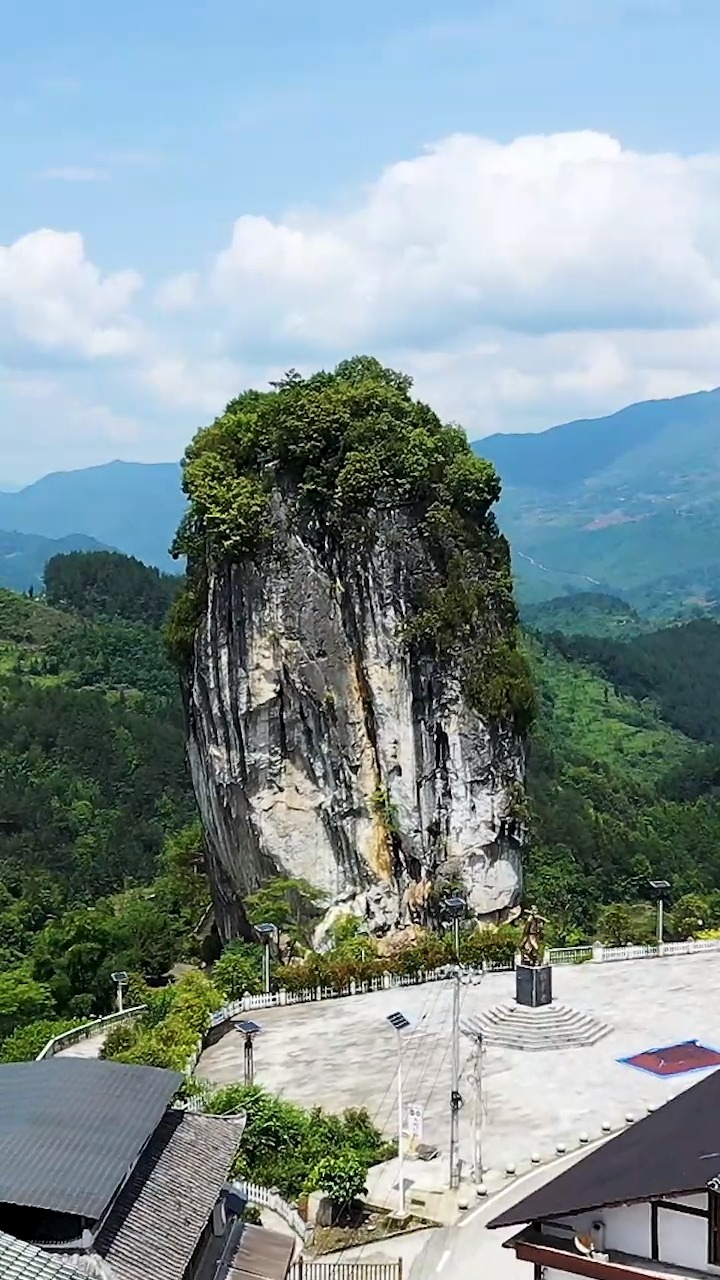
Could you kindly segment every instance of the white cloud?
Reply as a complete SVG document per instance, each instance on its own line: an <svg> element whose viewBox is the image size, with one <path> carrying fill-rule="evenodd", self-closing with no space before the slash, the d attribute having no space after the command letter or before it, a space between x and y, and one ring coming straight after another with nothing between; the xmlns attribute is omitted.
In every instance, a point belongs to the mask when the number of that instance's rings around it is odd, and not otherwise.
<svg viewBox="0 0 720 1280"><path fill-rule="evenodd" d="M220 413L228 401L246 387L259 381L257 372L245 369L229 360L216 360L199 357L182 357L165 355L150 361L141 371L141 381L166 405L193 411L213 417Z"/></svg>
<svg viewBox="0 0 720 1280"><path fill-rule="evenodd" d="M73 183L87 183L102 182L108 180L109 174L105 169L80 166L61 166L44 170L39 176L49 180Z"/></svg>
<svg viewBox="0 0 720 1280"><path fill-rule="evenodd" d="M635 153L607 135L585 132L521 138L506 145L475 136L452 135L416 158L389 166L349 212L290 213L280 221L248 215L236 219L230 245L217 255L207 286L212 299L226 309L239 338L267 332L283 339L329 349L404 343L430 349L463 331L480 326L534 332L703 324L720 313L720 157Z"/></svg>
<svg viewBox="0 0 720 1280"><path fill-rule="evenodd" d="M128 269L104 276L86 255L82 236L78 232L63 233L46 229L33 232L0 249L0 330L45 350L74 352L88 358L127 355L138 346L139 330L128 309L143 281L137 272Z"/></svg>
<svg viewBox="0 0 720 1280"><path fill-rule="evenodd" d="M434 405L445 417L462 422L472 439L498 430L513 431L537 430L568 419L599 416L641 400L672 397L714 387L720 383L720 322L692 329L562 333L534 336L503 333L495 343L467 340L442 352L399 351L392 353L394 363L414 375L417 393Z"/></svg>
<svg viewBox="0 0 720 1280"><path fill-rule="evenodd" d="M170 312L186 310L192 307L200 299L201 283L201 277L199 272L189 271L177 275L164 282L157 291L154 301L160 310Z"/></svg>

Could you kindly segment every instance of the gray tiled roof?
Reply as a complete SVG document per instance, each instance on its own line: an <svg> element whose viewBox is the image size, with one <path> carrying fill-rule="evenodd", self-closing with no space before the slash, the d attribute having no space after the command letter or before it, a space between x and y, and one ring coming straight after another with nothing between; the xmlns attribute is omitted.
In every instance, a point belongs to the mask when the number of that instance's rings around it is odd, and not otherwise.
<svg viewBox="0 0 720 1280"><path fill-rule="evenodd" d="M3 1280L83 1280L82 1274L56 1254L50 1254L33 1245L0 1231L0 1275Z"/></svg>
<svg viewBox="0 0 720 1280"><path fill-rule="evenodd" d="M28 1206L95 1219L100 1218L161 1118L183 1078L180 1073L107 1061L69 1057L0 1065L0 1202Z"/></svg>
<svg viewBox="0 0 720 1280"><path fill-rule="evenodd" d="M95 1249L110 1265L118 1280L181 1280L196 1245L229 1174L242 1137L242 1123L227 1117L191 1113L175 1110L165 1115L96 1238Z"/></svg>

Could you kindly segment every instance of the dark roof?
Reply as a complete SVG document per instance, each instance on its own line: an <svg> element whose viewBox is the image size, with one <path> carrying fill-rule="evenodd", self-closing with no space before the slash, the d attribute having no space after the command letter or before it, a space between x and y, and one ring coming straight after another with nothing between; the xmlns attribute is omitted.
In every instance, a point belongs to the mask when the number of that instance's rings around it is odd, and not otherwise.
<svg viewBox="0 0 720 1280"><path fill-rule="evenodd" d="M489 1227L502 1227L555 1218L581 1211L704 1189L709 1181L720 1172L720 1074L718 1070L587 1155L575 1165L491 1221Z"/></svg>
<svg viewBox="0 0 720 1280"><path fill-rule="evenodd" d="M161 1118L183 1078L181 1073L99 1060L67 1057L0 1066L0 1202L28 1206L95 1219L101 1216Z"/></svg>
<svg viewBox="0 0 720 1280"><path fill-rule="evenodd" d="M295 1242L293 1237L261 1227L239 1223L236 1229L237 1244L228 1260L219 1271L218 1280L285 1280L293 1258Z"/></svg>
<svg viewBox="0 0 720 1280"><path fill-rule="evenodd" d="M165 1115L96 1237L94 1248L107 1261L118 1280L182 1280L196 1245L228 1177L242 1137L244 1119L189 1113L175 1109Z"/></svg>
<svg viewBox="0 0 720 1280"><path fill-rule="evenodd" d="M0 1275L3 1280L83 1280L83 1275L58 1254L50 1254L33 1245L0 1231Z"/></svg>

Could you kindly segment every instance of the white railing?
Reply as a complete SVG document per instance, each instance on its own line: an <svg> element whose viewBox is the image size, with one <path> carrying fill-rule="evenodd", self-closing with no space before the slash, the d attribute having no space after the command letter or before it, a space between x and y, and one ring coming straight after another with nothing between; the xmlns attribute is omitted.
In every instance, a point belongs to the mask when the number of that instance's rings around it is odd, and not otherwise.
<svg viewBox="0 0 720 1280"><path fill-rule="evenodd" d="M334 1262L312 1259L301 1256L291 1266L287 1280L402 1280L403 1272L402 1260L382 1262L359 1260L350 1260L342 1262Z"/></svg>
<svg viewBox="0 0 720 1280"><path fill-rule="evenodd" d="M37 1056L37 1061L54 1056L58 1052L110 1028L114 1025L133 1018L145 1010L146 1005L139 1005L128 1009L98 1018L71 1029L49 1040Z"/></svg>
<svg viewBox="0 0 720 1280"><path fill-rule="evenodd" d="M351 981L339 989L328 986L319 986L293 991L282 990L263 994L246 994L241 998L228 1003L211 1015L211 1026L215 1027L242 1013L259 1009L340 998L382 990L419 985L431 981L437 981L447 978L453 970L450 965L441 968L408 975L398 975L387 972L362 982ZM512 970L513 965L493 965L494 969Z"/></svg>
<svg viewBox="0 0 720 1280"><path fill-rule="evenodd" d="M593 946L575 946L577 947L555 948L551 948L547 954L548 963L555 965L578 964L593 960Z"/></svg>
<svg viewBox="0 0 720 1280"><path fill-rule="evenodd" d="M352 981L339 990L325 986L321 986L294 991L281 990L267 994L249 994L224 1006L212 1015L211 1025L215 1027L241 1014L252 1010L339 998L376 991L416 985L446 978L451 970L446 967L413 975L398 975L387 973L362 982ZM666 956L720 952L720 938L666 943L662 947L642 945L629 945L621 947L609 947L599 943L587 946L548 949L546 955L547 962L558 967L591 962L606 963ZM483 973L511 972L515 965L490 961L483 964Z"/></svg>
<svg viewBox="0 0 720 1280"><path fill-rule="evenodd" d="M361 982L352 981L339 990L325 985L296 991L282 990L266 994L246 995L241 999L229 1002L210 1016L209 1028L216 1027L248 1011L332 999L390 989L417 985L446 978L451 971L449 965L439 969L411 975L398 975L385 973ZM604 963L663 957L720 952L720 938L665 943L661 946L629 945L621 947L608 947L598 943L588 946L550 949L545 955L551 965L562 966L589 962ZM80 1025L50 1040L38 1055L38 1060L52 1056L59 1051L144 1011L145 1006L141 1005ZM515 965L491 961L484 963L482 972L511 972ZM191 1071L197 1059L194 1054L187 1066Z"/></svg>
<svg viewBox="0 0 720 1280"><path fill-rule="evenodd" d="M280 1216L300 1239L305 1242L311 1232L311 1228L301 1217L296 1207L288 1203L276 1190L266 1188L248 1181L234 1181L231 1185L238 1193L250 1203L260 1208L266 1208Z"/></svg>
<svg viewBox="0 0 720 1280"><path fill-rule="evenodd" d="M593 959L602 962L610 962L623 961L656 957L661 954L658 946L640 945L628 945L623 947L599 947L594 949Z"/></svg>

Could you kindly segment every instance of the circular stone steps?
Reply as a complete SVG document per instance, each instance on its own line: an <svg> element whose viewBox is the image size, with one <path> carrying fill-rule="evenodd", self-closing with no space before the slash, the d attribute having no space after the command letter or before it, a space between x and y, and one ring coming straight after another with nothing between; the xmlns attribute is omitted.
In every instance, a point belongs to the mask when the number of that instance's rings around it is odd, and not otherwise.
<svg viewBox="0 0 720 1280"><path fill-rule="evenodd" d="M495 1006L465 1021L462 1025L463 1032L471 1036L481 1034L485 1043L525 1051L558 1050L593 1045L610 1032L611 1027L590 1015L556 1003L535 1009L512 1003Z"/></svg>

